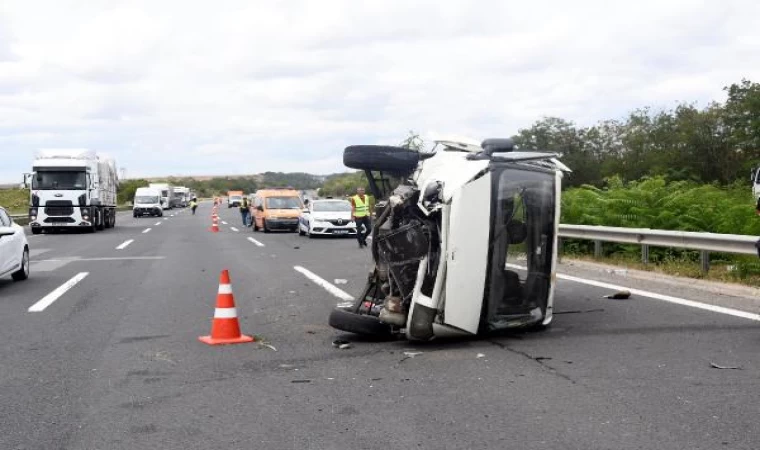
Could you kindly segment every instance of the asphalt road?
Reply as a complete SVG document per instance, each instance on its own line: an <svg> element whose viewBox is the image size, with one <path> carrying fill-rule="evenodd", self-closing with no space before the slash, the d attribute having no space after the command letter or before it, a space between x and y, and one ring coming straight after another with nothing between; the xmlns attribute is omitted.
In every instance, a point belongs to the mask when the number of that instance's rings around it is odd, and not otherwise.
<svg viewBox="0 0 760 450"><path fill-rule="evenodd" d="M604 299L611 290L564 279L559 281L553 325L546 331L472 340L429 343L360 341L327 327L327 314L340 300L293 268L302 266L350 294L358 294L371 264L370 255L350 239L309 239L288 233L254 233L242 227L236 210L222 209L221 233L210 233L209 204L203 204L195 217L184 210L164 219L136 219L120 213L117 228L92 235L60 234L29 237L34 261L28 282L0 281L0 449L503 449L760 449L760 322L635 294L628 300ZM567 273L682 298L758 312L754 298L692 286L610 275L595 269L567 266ZM213 347L198 342L198 336L209 334L221 269L229 269L243 332L258 336L258 343ZM28 309L77 275L81 281L43 309L31 313ZM331 346L336 337L352 339L354 347L342 351Z"/></svg>

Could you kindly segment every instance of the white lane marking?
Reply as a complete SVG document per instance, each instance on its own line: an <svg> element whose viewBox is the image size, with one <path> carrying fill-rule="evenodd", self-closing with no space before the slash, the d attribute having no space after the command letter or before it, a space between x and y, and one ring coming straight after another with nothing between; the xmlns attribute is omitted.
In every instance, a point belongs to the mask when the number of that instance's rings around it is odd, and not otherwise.
<svg viewBox="0 0 760 450"><path fill-rule="evenodd" d="M262 243L251 237L248 237L248 240L253 243L259 247L263 247L266 245Z"/></svg>
<svg viewBox="0 0 760 450"><path fill-rule="evenodd" d="M155 224L155 226L159 226L163 223L161 222L159 222Z"/></svg>
<svg viewBox="0 0 760 450"><path fill-rule="evenodd" d="M231 230L235 232L240 232L238 231L240 230L235 227L231 227Z"/></svg>
<svg viewBox="0 0 760 450"><path fill-rule="evenodd" d="M171 214L170 217L175 217L175 215L173 214Z"/></svg>
<svg viewBox="0 0 760 450"><path fill-rule="evenodd" d="M300 266L294 266L295 270L301 273L313 282L326 290L331 294L338 298L347 302L355 300L352 296L329 282L310 271Z"/></svg>
<svg viewBox="0 0 760 450"><path fill-rule="evenodd" d="M148 228L146 229L141 233L145 234L151 231L152 229L153 228Z"/></svg>
<svg viewBox="0 0 760 450"><path fill-rule="evenodd" d="M131 239L127 241L115 248L118 250L122 250L129 246L130 244L134 242L134 239Z"/></svg>
<svg viewBox="0 0 760 450"><path fill-rule="evenodd" d="M657 293L591 280L561 274L557 274L557 278L565 280L607 289L614 290L626 290L634 294L666 302L722 314L743 318L755 321L760 321L760 314L751 313L739 310L699 302ZM507 267L523 270L527 270L526 267L510 264L506 264Z"/></svg>
<svg viewBox="0 0 760 450"><path fill-rule="evenodd" d="M43 311L54 302L75 286L86 277L90 274L87 272L83 272L78 274L43 298L29 308L27 312L39 312Z"/></svg>
<svg viewBox="0 0 760 450"><path fill-rule="evenodd" d="M57 259L49 259L45 260L31 261L37 263L54 262L83 262L106 261L120 261L143 260L163 260L167 258L163 256L147 256L145 257L108 257L86 258L81 258L77 257Z"/></svg>
<svg viewBox="0 0 760 450"><path fill-rule="evenodd" d="M338 303L336 306L336 307L341 308L346 308L354 306L354 303L352 302L345 302L343 303Z"/></svg>
<svg viewBox="0 0 760 450"><path fill-rule="evenodd" d="M165 221L166 221L169 219L167 218L162 219Z"/></svg>
<svg viewBox="0 0 760 450"><path fill-rule="evenodd" d="M228 223L224 221L220 222L224 225L228 225Z"/></svg>

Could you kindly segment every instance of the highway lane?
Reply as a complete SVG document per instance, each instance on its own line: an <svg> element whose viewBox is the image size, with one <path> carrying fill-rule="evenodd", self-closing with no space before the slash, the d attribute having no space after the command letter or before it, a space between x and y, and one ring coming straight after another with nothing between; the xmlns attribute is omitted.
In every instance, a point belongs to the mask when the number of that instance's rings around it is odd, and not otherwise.
<svg viewBox="0 0 760 450"><path fill-rule="evenodd" d="M340 300L293 269L298 264L330 282L346 279L338 288L357 295L371 265L369 254L350 239L309 239L286 233L254 233L242 227L236 210L220 209L225 223L220 234L209 233L208 203L193 217L186 211L143 233L155 220L124 218L116 229L90 236L42 236L43 259L78 257L82 260L34 274L29 283L0 282L0 331L2 335L0 379L0 448L239 448L723 448L757 448L760 441L754 423L758 413L759 323L636 296L627 301L602 299L608 290L560 280L554 325L545 332L429 344L363 341L328 328L327 313ZM260 343L210 348L196 339L210 330L219 273L229 268L243 332L257 335ZM28 313L27 307L82 270L90 275L41 313ZM351 350L335 350L330 343L339 336L354 341ZM649 284L670 295L680 294L671 287ZM714 369L710 364L742 367L738 370ZM96 261L94 258L166 258ZM114 248L132 238L134 242L121 251Z"/></svg>

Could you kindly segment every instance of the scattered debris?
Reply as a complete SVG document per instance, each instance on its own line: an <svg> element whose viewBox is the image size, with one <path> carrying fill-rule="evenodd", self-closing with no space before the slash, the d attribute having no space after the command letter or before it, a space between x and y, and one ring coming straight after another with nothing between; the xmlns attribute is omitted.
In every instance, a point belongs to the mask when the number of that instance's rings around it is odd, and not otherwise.
<svg viewBox="0 0 760 450"><path fill-rule="evenodd" d="M486 355L482 353L478 353L476 357L479 358L484 358Z"/></svg>
<svg viewBox="0 0 760 450"><path fill-rule="evenodd" d="M613 299L629 299L631 295L630 291L626 290L622 290L613 294L604 296L604 298Z"/></svg>
<svg viewBox="0 0 760 450"><path fill-rule="evenodd" d="M711 362L710 365L711 367L716 369L733 370L742 370L742 368L738 366L724 366Z"/></svg>
<svg viewBox="0 0 760 450"><path fill-rule="evenodd" d="M350 342L349 341L341 340L336 340L332 343L334 347L340 349L350 349L352 346Z"/></svg>
<svg viewBox="0 0 760 450"><path fill-rule="evenodd" d="M309 334L316 334L316 332L312 330L307 330L306 333Z"/></svg>
<svg viewBox="0 0 760 450"><path fill-rule="evenodd" d="M265 343L261 343L259 344L265 347L269 348L274 351L276 352L278 350L275 347L269 344Z"/></svg>
<svg viewBox="0 0 760 450"><path fill-rule="evenodd" d="M292 248L296 249L300 249L300 246L295 246Z"/></svg>
<svg viewBox="0 0 760 450"><path fill-rule="evenodd" d="M410 352L408 351L403 353L406 357L411 358L413 358L418 355L424 353L422 352Z"/></svg>
<svg viewBox="0 0 760 450"><path fill-rule="evenodd" d="M290 364L280 364L279 368L291 368L295 367L294 365Z"/></svg>
<svg viewBox="0 0 760 450"><path fill-rule="evenodd" d="M553 312L554 315L563 314L576 314L583 313L600 312L604 312L604 308L595 308L597 309L583 310L577 310L561 311Z"/></svg>
<svg viewBox="0 0 760 450"><path fill-rule="evenodd" d="M347 284L348 282L348 280L344 279L335 279L334 282L334 284L338 285L339 284Z"/></svg>
<svg viewBox="0 0 760 450"><path fill-rule="evenodd" d="M304 380L292 380L291 383L311 383L312 380L306 379L302 379Z"/></svg>
<svg viewBox="0 0 760 450"><path fill-rule="evenodd" d="M554 359L551 357L547 357L539 356L537 357L532 358L537 361L550 360Z"/></svg>
<svg viewBox="0 0 760 450"><path fill-rule="evenodd" d="M611 274L623 276L627 276L627 269L608 269L607 268L606 273Z"/></svg>
<svg viewBox="0 0 760 450"><path fill-rule="evenodd" d="M297 292L292 290L288 292L291 294L295 294Z"/></svg>

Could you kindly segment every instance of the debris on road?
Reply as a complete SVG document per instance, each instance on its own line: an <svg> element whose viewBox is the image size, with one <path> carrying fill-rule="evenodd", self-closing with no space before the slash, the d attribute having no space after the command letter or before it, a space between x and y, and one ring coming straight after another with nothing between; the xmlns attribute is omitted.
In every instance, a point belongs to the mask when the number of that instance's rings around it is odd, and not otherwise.
<svg viewBox="0 0 760 450"><path fill-rule="evenodd" d="M715 363L711 362L710 365L711 367L716 369L733 370L742 370L742 368L738 366L727 366L719 365Z"/></svg>
<svg viewBox="0 0 760 450"><path fill-rule="evenodd" d="M260 345L271 349L272 350L276 352L278 350L275 347L269 344L265 343L260 343Z"/></svg>
<svg viewBox="0 0 760 450"><path fill-rule="evenodd" d="M291 383L311 383L312 380L306 379L302 379L304 380L292 380Z"/></svg>
<svg viewBox="0 0 760 450"><path fill-rule="evenodd" d="M484 358L486 355L482 353L478 353L476 357L479 358Z"/></svg>
<svg viewBox="0 0 760 450"><path fill-rule="evenodd" d="M334 282L334 284L338 285L341 284L347 284L348 282L348 280L344 279L335 279Z"/></svg>
<svg viewBox="0 0 760 450"><path fill-rule="evenodd" d="M349 341L341 340L335 340L334 342L333 340L333 345L335 348L342 349L350 349L352 346L350 342Z"/></svg>
<svg viewBox="0 0 760 450"><path fill-rule="evenodd" d="M296 249L300 249L300 246L295 246L292 248Z"/></svg>
<svg viewBox="0 0 760 450"><path fill-rule="evenodd" d="M604 298L613 299L629 299L631 295L630 291L626 290L622 290L613 294L604 296Z"/></svg>
<svg viewBox="0 0 760 450"><path fill-rule="evenodd" d="M424 353L422 352L412 352L408 351L403 353L406 357L411 358L413 358L418 355Z"/></svg>

